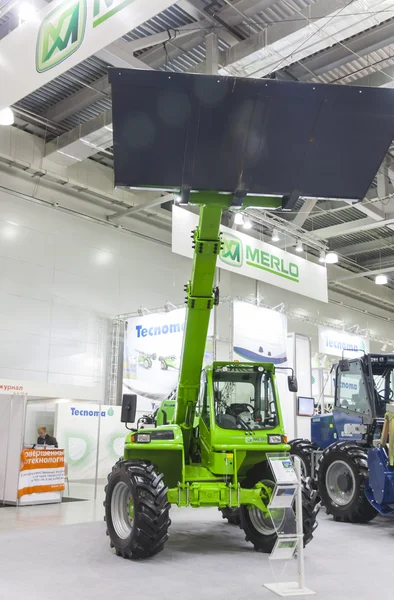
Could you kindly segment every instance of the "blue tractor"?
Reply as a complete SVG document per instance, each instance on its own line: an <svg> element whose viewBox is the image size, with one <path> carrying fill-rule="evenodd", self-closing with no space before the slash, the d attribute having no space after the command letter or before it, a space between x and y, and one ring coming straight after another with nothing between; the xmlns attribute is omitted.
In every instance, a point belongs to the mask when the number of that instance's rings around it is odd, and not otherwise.
<svg viewBox="0 0 394 600"><path fill-rule="evenodd" d="M336 367L335 386L335 401L333 413L312 416L311 433L312 440L295 439L291 443L291 453L300 457L304 475L312 477L317 487L322 504L337 522L367 523L379 514L394 514L394 407L391 403L394 398L394 355L380 354L369 354L358 358L340 360ZM390 447L386 443L390 437Z"/></svg>

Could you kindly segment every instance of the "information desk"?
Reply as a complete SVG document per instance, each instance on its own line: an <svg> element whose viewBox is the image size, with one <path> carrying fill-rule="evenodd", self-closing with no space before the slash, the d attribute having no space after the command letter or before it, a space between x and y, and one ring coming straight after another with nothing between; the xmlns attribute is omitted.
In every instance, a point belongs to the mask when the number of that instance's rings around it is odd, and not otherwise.
<svg viewBox="0 0 394 600"><path fill-rule="evenodd" d="M18 506L26 505L56 503L60 503L62 499L62 493L65 487L64 450L49 446L34 447L26 447L22 450L18 490Z"/></svg>

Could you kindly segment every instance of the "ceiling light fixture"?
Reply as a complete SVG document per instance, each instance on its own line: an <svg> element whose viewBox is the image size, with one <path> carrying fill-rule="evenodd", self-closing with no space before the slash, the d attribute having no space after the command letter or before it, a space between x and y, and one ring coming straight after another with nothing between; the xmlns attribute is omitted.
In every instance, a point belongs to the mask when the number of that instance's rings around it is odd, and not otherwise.
<svg viewBox="0 0 394 600"><path fill-rule="evenodd" d="M325 260L326 264L334 264L338 263L338 255L334 252L328 252L326 255Z"/></svg>
<svg viewBox="0 0 394 600"><path fill-rule="evenodd" d="M299 241L298 239L297 244L295 250L298 253L302 253L304 250L303 245L300 239Z"/></svg>
<svg viewBox="0 0 394 600"><path fill-rule="evenodd" d="M34 20L37 16L37 11L36 7L32 4L28 2L24 2L20 5L19 10L19 18L21 22L28 21L34 21Z"/></svg>
<svg viewBox="0 0 394 600"><path fill-rule="evenodd" d="M326 253L322 250L320 253L319 262L321 263L325 263L326 261Z"/></svg>
<svg viewBox="0 0 394 600"><path fill-rule="evenodd" d="M2 110L0 110L0 125L5 126L12 125L14 122L14 116L13 112L11 108L7 107Z"/></svg>
<svg viewBox="0 0 394 600"><path fill-rule="evenodd" d="M182 199L181 195L175 195L175 198L174 199L177 204L179 204L180 203Z"/></svg>
<svg viewBox="0 0 394 600"><path fill-rule="evenodd" d="M276 229L274 229L272 234L272 238L271 238L273 242L278 242L280 239L278 232L278 230Z"/></svg>
<svg viewBox="0 0 394 600"><path fill-rule="evenodd" d="M387 276L383 274L379 274L381 275L376 275L375 280L375 284L378 285L386 285L388 282Z"/></svg>
<svg viewBox="0 0 394 600"><path fill-rule="evenodd" d="M252 228L252 224L249 218L245 218L244 220L244 224L243 225L244 229L250 229Z"/></svg>
<svg viewBox="0 0 394 600"><path fill-rule="evenodd" d="M234 224L237 225L244 225L244 218L242 214L240 213L236 213L234 219Z"/></svg>

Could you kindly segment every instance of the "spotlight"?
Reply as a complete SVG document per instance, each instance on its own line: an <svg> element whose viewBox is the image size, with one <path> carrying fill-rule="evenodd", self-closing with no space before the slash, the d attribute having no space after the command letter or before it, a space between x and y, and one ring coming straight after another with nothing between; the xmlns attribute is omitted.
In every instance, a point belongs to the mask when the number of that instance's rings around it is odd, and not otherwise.
<svg viewBox="0 0 394 600"><path fill-rule="evenodd" d="M244 223L243 225L244 229L250 229L252 228L252 224L249 218L245 218L247 219L244 219Z"/></svg>
<svg viewBox="0 0 394 600"><path fill-rule="evenodd" d="M325 263L326 261L326 255L324 251L321 251L320 253L319 262L321 263Z"/></svg>
<svg viewBox="0 0 394 600"><path fill-rule="evenodd" d="M34 20L37 16L37 9L31 3L27 2L24 2L20 5L19 10L19 17L20 21L34 21Z"/></svg>
<svg viewBox="0 0 394 600"><path fill-rule="evenodd" d="M334 264L338 263L338 255L334 252L328 252L325 258L326 265L327 264Z"/></svg>
<svg viewBox="0 0 394 600"><path fill-rule="evenodd" d="M278 242L280 239L278 232L278 230L276 229L274 229L272 234L272 238L271 238L273 242Z"/></svg>
<svg viewBox="0 0 394 600"><path fill-rule="evenodd" d="M388 282L387 276L385 275L380 274L375 277L375 283L378 285L386 285Z"/></svg>
<svg viewBox="0 0 394 600"><path fill-rule="evenodd" d="M234 220L234 224L239 225L244 225L244 218L242 214L240 213L236 213L235 216Z"/></svg>
<svg viewBox="0 0 394 600"><path fill-rule="evenodd" d="M8 107L0 111L0 125L5 126L12 125L14 122L14 116L13 112L11 108Z"/></svg>
<svg viewBox="0 0 394 600"><path fill-rule="evenodd" d="M297 244L295 249L297 253L302 253L304 250L303 245L300 239L299 241L298 239Z"/></svg>

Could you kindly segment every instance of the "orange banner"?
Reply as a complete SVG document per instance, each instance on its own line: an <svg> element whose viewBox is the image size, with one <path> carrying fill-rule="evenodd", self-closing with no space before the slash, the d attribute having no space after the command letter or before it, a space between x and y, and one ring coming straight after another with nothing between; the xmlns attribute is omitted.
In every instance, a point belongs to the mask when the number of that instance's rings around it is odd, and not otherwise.
<svg viewBox="0 0 394 600"><path fill-rule="evenodd" d="M36 493L55 492L64 490L64 450L60 449L35 449L23 449L21 456L21 464L19 480L18 498L24 495Z"/></svg>

